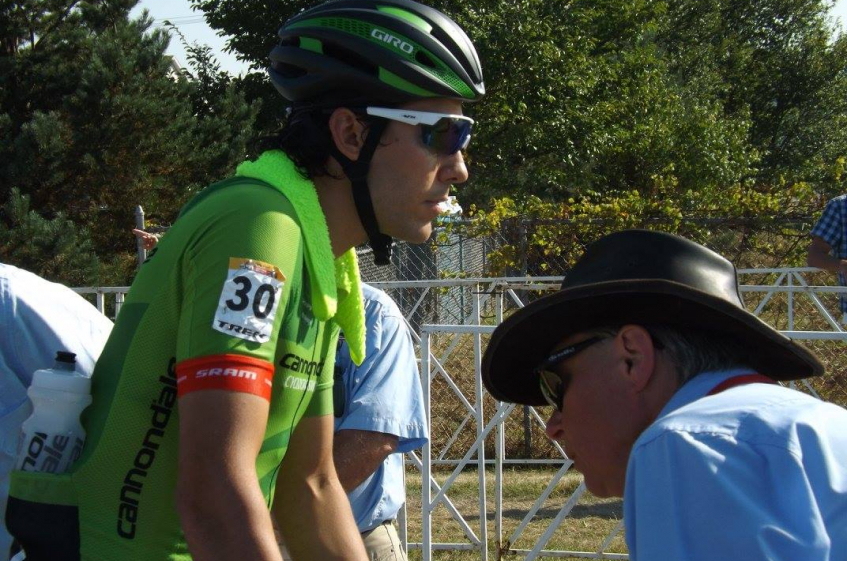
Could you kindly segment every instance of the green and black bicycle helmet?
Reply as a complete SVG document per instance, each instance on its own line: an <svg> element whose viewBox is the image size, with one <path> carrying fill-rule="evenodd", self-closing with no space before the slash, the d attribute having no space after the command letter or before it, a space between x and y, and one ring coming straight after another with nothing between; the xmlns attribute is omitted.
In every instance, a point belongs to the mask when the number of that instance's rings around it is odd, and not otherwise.
<svg viewBox="0 0 847 561"><path fill-rule="evenodd" d="M318 100L332 94L398 103L429 97L453 98L463 101L476 101L485 93L480 62L471 41L460 27L440 11L410 0L337 0L322 4L290 19L279 31L280 43L271 53L270 76L275 86L285 98L295 102Z"/></svg>
<svg viewBox="0 0 847 561"><path fill-rule="evenodd" d="M327 2L301 13L287 21L279 31L280 43L271 51L269 75L277 90L292 103L292 112L344 106L363 106L369 104L397 105L413 100L431 98L448 98L466 102L478 101L485 92L480 62L474 46L461 28L442 12L411 0L336 0ZM359 160L352 162L335 149L332 154L339 162L352 183L356 207L379 264L386 264L390 258L392 239L379 232L366 180L370 159L388 122L378 118L373 122Z"/></svg>

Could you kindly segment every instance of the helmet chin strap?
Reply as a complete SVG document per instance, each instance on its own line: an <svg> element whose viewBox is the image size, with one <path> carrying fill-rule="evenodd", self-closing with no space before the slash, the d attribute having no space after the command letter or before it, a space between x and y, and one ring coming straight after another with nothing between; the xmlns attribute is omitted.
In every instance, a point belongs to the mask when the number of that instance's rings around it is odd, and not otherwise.
<svg viewBox="0 0 847 561"><path fill-rule="evenodd" d="M393 245L393 238L380 232L367 182L367 176L372 158L388 122L382 119L375 119L371 125L357 160L351 160L341 153L333 142L331 146L331 151L334 158L339 162L345 174L351 182L354 201L359 218L368 237L374 256L374 263L379 266L390 264Z"/></svg>

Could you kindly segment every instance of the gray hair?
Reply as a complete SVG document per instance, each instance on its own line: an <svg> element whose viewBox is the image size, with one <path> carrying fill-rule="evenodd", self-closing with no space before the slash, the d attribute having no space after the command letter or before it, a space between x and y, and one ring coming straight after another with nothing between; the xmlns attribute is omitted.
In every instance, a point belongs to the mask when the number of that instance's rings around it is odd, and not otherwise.
<svg viewBox="0 0 847 561"><path fill-rule="evenodd" d="M680 386L695 376L703 372L744 368L749 368L748 359L751 350L734 338L718 332L658 324L642 325L654 339L654 346L666 355L675 368L678 381ZM614 337L622 326L609 326L591 331L603 336Z"/></svg>

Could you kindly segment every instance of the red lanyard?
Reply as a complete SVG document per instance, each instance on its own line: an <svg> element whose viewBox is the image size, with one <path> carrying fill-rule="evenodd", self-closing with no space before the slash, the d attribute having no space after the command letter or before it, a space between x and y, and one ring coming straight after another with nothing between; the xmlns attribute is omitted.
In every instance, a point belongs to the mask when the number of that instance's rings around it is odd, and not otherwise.
<svg viewBox="0 0 847 561"><path fill-rule="evenodd" d="M714 395L736 386L745 385L753 383L764 383L773 384L777 383L773 379L757 373L752 374L738 375L727 379L715 386L707 395Z"/></svg>

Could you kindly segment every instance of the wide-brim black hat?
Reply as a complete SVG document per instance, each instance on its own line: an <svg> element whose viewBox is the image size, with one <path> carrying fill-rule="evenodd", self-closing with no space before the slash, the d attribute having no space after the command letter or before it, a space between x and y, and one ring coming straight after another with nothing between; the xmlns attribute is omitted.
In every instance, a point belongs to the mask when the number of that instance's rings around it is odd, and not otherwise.
<svg viewBox="0 0 847 561"><path fill-rule="evenodd" d="M823 365L810 351L778 332L745 309L738 291L736 269L730 261L707 248L684 238L666 233L642 230L628 230L607 235L589 246L583 256L567 274L560 291L535 301L511 315L493 333L482 361L483 382L490 394L498 400L531 405L545 404L534 369L562 339L572 334L600 327L631 323L675 326L715 332L734 338L750 350L747 365L776 380L802 379L823 373Z"/></svg>

